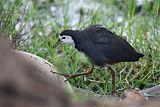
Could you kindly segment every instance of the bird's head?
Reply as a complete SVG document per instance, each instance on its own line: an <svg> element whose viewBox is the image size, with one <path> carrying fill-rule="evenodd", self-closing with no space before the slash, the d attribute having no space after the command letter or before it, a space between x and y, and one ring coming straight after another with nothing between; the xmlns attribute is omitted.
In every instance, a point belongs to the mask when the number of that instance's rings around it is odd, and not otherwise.
<svg viewBox="0 0 160 107"><path fill-rule="evenodd" d="M75 31L73 30L65 30L63 31L58 35L59 41L63 42L61 43L66 43L70 44L75 45L74 38L73 40L74 37L72 36L75 36Z"/></svg>
<svg viewBox="0 0 160 107"><path fill-rule="evenodd" d="M60 43L67 43L72 45L75 46L75 42L79 40L78 38L80 37L78 36L80 31L78 30L65 30L61 32L58 36L58 40L54 46L55 47Z"/></svg>

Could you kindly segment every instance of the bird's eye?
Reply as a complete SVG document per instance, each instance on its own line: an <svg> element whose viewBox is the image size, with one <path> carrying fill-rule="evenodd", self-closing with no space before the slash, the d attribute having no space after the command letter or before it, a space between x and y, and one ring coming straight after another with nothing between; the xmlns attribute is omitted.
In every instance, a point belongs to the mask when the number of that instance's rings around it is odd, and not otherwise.
<svg viewBox="0 0 160 107"><path fill-rule="evenodd" d="M67 37L62 37L62 39L65 39Z"/></svg>

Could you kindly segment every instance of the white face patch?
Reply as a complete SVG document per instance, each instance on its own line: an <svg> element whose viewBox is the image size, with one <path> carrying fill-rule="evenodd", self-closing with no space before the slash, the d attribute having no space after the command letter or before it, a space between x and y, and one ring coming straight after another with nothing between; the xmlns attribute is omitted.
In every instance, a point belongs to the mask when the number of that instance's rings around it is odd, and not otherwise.
<svg viewBox="0 0 160 107"><path fill-rule="evenodd" d="M65 35L60 36L59 34L59 38L62 43L66 43L71 44L75 46L75 44L71 36Z"/></svg>

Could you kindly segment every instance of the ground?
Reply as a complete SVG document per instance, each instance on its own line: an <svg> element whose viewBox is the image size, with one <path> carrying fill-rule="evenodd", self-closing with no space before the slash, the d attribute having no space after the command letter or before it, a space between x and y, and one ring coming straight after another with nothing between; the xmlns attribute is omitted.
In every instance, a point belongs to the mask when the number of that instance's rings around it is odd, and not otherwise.
<svg viewBox="0 0 160 107"><path fill-rule="evenodd" d="M139 52L143 53L145 56L138 61L133 63L121 63L114 66L114 68L116 71L116 80L118 92L122 93L121 92L129 87L133 89L142 89L156 85L160 83L160 78L159 80L160 72L160 50L159 46L160 40L160 0L156 0L151 3L147 1L140 5L134 0L129 0L128 2L115 0L104 0L100 1L92 0L53 0L55 1L47 0L34 0L36 1L28 0L17 0L7 1L1 0L0 3L0 20L1 30L5 33L10 36L8 36L13 42L13 46L19 50L21 50L32 53L41 57L47 60L53 64L61 72L65 73L69 73L82 72L85 68L81 67L84 63L87 66L91 64L72 47L68 45L61 45L60 47L53 49L53 45L54 45L57 39L57 34L66 29L82 29L92 24L102 24L110 30L120 36L124 38ZM109 72L103 68L97 67L92 75L85 77L78 77L78 78L69 80L70 84L74 87L82 88L83 89L92 91L103 95L110 94L112 85L111 84L111 77Z"/></svg>

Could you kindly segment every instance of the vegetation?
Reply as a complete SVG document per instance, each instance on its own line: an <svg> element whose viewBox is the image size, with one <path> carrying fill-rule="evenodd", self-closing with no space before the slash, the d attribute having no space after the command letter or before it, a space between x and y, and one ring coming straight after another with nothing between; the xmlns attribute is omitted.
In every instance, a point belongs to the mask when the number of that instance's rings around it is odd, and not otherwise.
<svg viewBox="0 0 160 107"><path fill-rule="evenodd" d="M117 88L119 92L120 92L128 88L128 86L133 89L137 88L141 89L155 85L160 83L160 0L154 0L154 2L150 3L146 0L142 6L137 6L135 0L122 1L114 0L70 0L22 0L0 0L0 29L9 36L8 36L12 41L13 45L20 50L26 51L32 53L41 57L47 60L57 67L58 70L64 73L75 73L82 72L90 63L78 52L72 47L68 45L61 45L57 48L53 49L53 46L57 40L57 34L65 29L82 29L92 24L102 24L110 30L128 40L131 45L136 48L137 51L142 53L146 56L137 62L131 63L121 63L113 66L116 71L116 78ZM89 76L83 76L68 80L72 86L89 90L93 91L100 94L110 94L112 85L111 82L111 76L107 69L105 68L96 67L93 74Z"/></svg>

